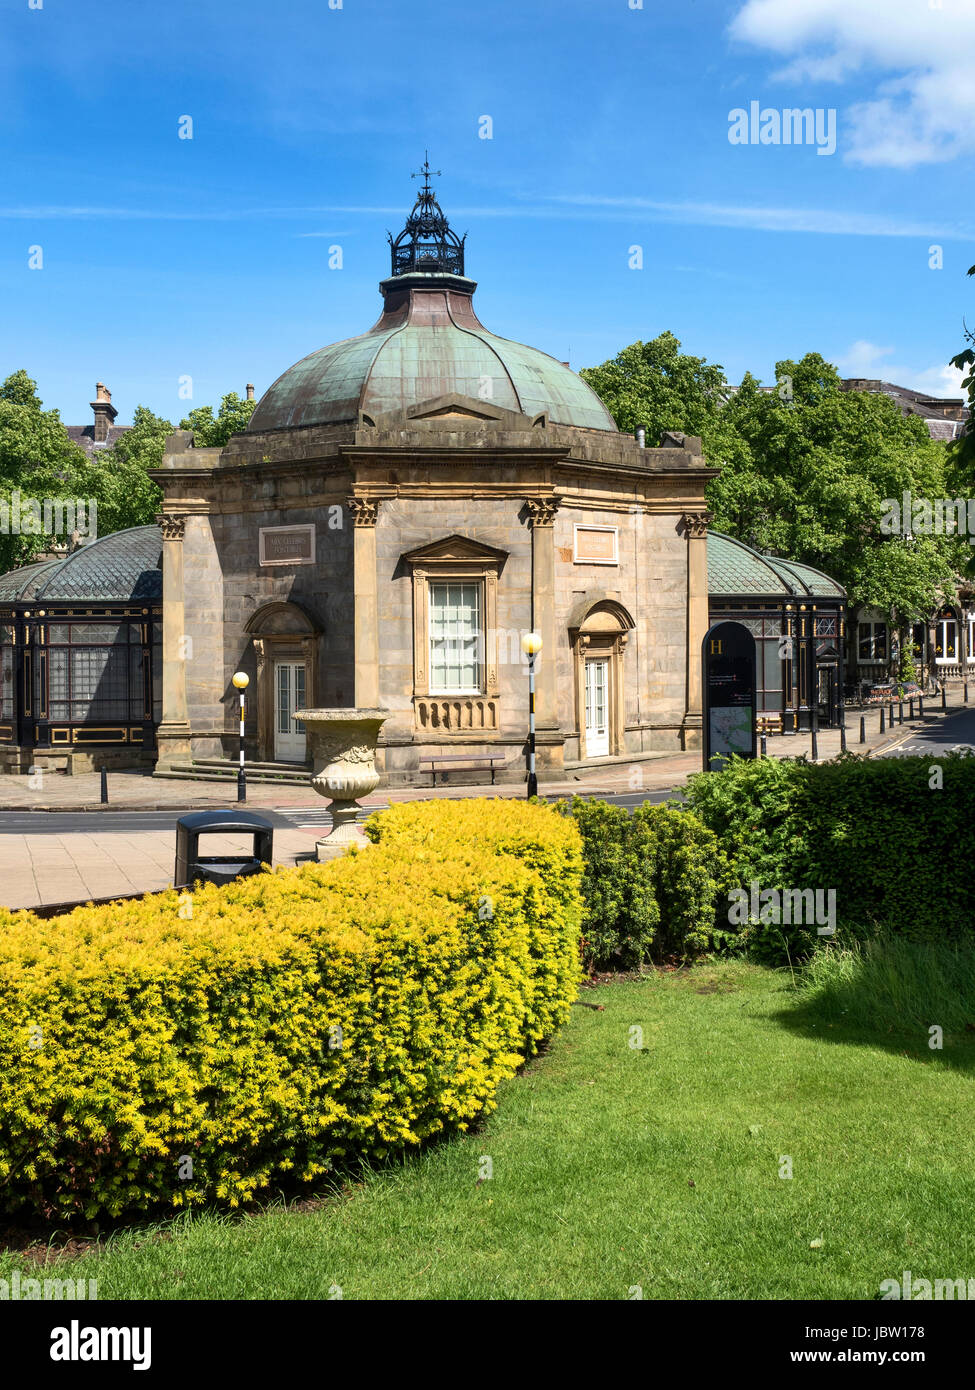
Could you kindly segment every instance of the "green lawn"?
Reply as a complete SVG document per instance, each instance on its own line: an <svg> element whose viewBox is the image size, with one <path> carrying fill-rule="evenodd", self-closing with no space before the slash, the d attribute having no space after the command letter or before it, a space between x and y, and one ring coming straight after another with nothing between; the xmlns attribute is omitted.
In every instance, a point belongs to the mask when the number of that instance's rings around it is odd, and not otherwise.
<svg viewBox="0 0 975 1390"><path fill-rule="evenodd" d="M550 1051L502 1089L499 1106L478 1134L446 1142L310 1210L271 1209L241 1219L207 1215L114 1235L99 1251L43 1271L47 1276L98 1278L100 1298L323 1298L337 1285L345 1298L448 1299L500 1298L626 1299L638 1285L646 1298L873 1298L885 1277L975 1277L975 1231L971 1219L971 1176L975 1168L975 1037L946 1034L944 1052L929 1052L926 1033L854 1032L796 1005L789 976L739 964L718 964L679 975L610 983L582 996L603 1011L580 1006ZM493 1178L477 1183L481 1156L493 1160ZM643 1029L643 1051L628 1045L633 1024ZM794 1177L779 1177L781 1155L791 1155ZM3 1255L0 1276L28 1261Z"/></svg>

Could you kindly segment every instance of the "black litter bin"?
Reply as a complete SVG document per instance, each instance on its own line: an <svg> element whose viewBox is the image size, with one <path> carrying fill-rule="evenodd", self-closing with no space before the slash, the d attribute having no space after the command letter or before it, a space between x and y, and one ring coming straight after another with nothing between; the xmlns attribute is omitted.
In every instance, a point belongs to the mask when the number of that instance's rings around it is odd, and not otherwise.
<svg viewBox="0 0 975 1390"><path fill-rule="evenodd" d="M225 884L238 877L260 872L263 865L272 862L273 829L269 822L256 814L244 811L201 811L180 818L177 823L176 858L174 888L190 887L195 882ZM253 854L249 856L207 856L200 853L200 835L215 834L251 834L253 838Z"/></svg>

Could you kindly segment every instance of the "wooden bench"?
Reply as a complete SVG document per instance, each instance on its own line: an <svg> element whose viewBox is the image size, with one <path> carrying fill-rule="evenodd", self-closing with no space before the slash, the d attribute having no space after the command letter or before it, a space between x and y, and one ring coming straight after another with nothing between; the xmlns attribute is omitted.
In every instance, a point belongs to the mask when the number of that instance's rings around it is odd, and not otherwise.
<svg viewBox="0 0 975 1390"><path fill-rule="evenodd" d="M451 765L464 764L466 768L474 769L490 766L491 784L495 785L495 770L497 766L503 766L506 761L505 755L451 755L435 756L420 758L419 767L421 772L429 768L432 775L432 786L436 785L437 770L443 770L443 765Z"/></svg>

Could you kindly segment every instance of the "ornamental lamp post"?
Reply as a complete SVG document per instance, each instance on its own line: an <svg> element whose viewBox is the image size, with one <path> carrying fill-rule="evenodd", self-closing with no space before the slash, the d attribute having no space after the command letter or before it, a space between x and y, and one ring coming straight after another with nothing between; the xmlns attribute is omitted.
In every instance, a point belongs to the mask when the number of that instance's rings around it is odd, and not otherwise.
<svg viewBox="0 0 975 1390"><path fill-rule="evenodd" d="M246 801L246 785L244 765L245 699L245 692L249 682L249 677L245 672L237 671L232 678L232 683L239 692L240 715L239 720L239 762L237 778L237 799L238 803Z"/></svg>
<svg viewBox="0 0 975 1390"><path fill-rule="evenodd" d="M521 640L521 647L529 662L529 767L527 783L527 799L537 796L537 783L535 753L535 658L542 648L542 636L535 631L524 634Z"/></svg>

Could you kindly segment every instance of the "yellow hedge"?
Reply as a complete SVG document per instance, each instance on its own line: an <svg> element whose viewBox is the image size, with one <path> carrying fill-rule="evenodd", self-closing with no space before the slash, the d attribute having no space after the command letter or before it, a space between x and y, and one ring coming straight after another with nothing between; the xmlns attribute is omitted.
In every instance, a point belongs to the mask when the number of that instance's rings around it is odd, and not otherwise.
<svg viewBox="0 0 975 1390"><path fill-rule="evenodd" d="M572 823L541 806L479 801L404 805L373 819L378 844L329 863L267 873L186 895L171 891L134 902L83 908L49 921L0 909L0 1195L7 1211L26 1205L45 1216L148 1210L217 1201L235 1205L282 1181L313 1180L350 1155L382 1157L444 1131L463 1129L493 1105L497 1087L565 1021L579 982L581 843Z"/></svg>

